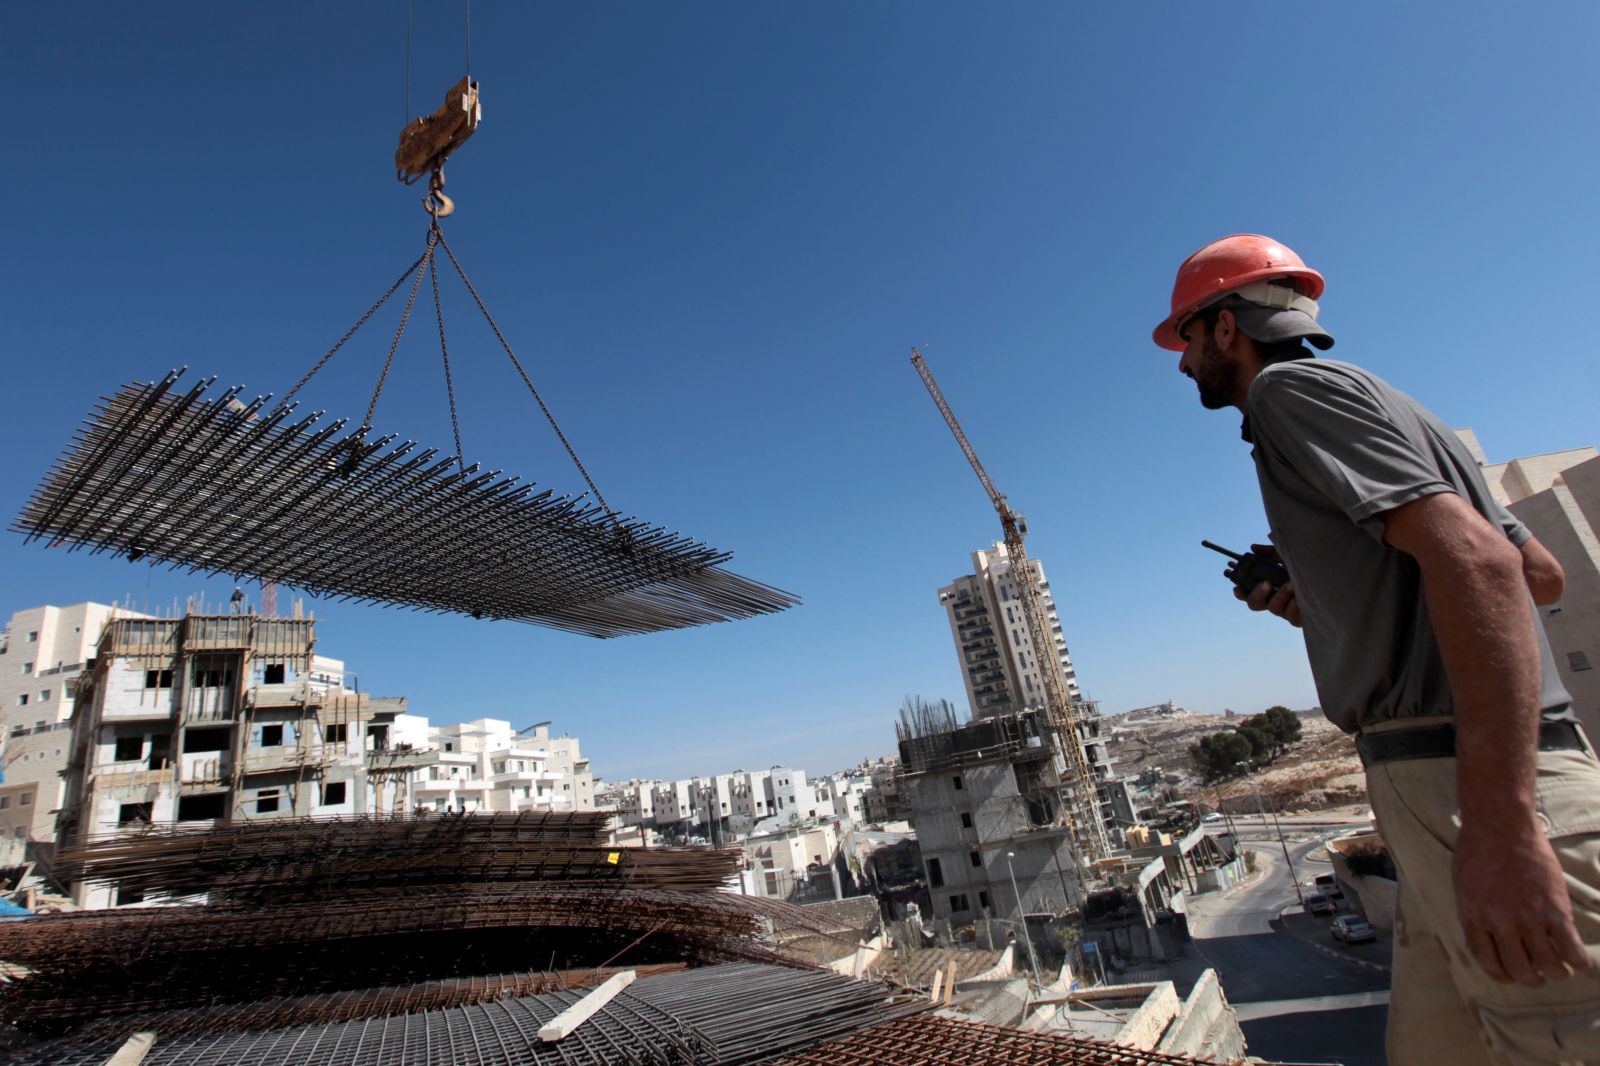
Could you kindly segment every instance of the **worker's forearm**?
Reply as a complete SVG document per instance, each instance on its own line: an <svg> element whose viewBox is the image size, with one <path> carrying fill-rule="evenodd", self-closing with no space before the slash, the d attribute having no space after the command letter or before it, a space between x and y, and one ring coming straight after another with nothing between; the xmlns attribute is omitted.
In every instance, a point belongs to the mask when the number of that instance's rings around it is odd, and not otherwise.
<svg viewBox="0 0 1600 1066"><path fill-rule="evenodd" d="M1496 552L1470 560L1441 562L1422 570L1427 601L1450 681L1457 729L1458 791L1462 823L1475 829L1521 831L1534 822L1534 785L1541 690L1541 661L1519 560L1510 552Z"/></svg>

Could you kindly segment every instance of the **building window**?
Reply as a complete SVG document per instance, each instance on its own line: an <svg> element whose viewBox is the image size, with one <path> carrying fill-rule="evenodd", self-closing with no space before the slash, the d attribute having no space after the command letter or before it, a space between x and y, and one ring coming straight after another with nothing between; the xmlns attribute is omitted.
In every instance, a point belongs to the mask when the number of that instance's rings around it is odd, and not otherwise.
<svg viewBox="0 0 1600 1066"><path fill-rule="evenodd" d="M33 794L31 793L23 793L19 798L19 806L28 806L32 804Z"/></svg>
<svg viewBox="0 0 1600 1066"><path fill-rule="evenodd" d="M114 761L120 762L140 760L143 756L143 736L116 738L115 744Z"/></svg>
<svg viewBox="0 0 1600 1066"><path fill-rule="evenodd" d="M445 752L453 752L453 742L445 742L443 747Z"/></svg>
<svg viewBox="0 0 1600 1066"><path fill-rule="evenodd" d="M1580 651L1568 652L1569 666L1574 672L1585 671L1592 669L1591 664L1585 652Z"/></svg>
<svg viewBox="0 0 1600 1066"><path fill-rule="evenodd" d="M42 690L39 695L40 702L48 702L50 699L52 694L52 690Z"/></svg>
<svg viewBox="0 0 1600 1066"><path fill-rule="evenodd" d="M930 887L935 888L942 887L944 883L940 861L938 858L929 858L927 862L928 877Z"/></svg>
<svg viewBox="0 0 1600 1066"><path fill-rule="evenodd" d="M283 684L286 680L286 664L276 663L278 664L267 664L263 671L263 684Z"/></svg>
<svg viewBox="0 0 1600 1066"><path fill-rule="evenodd" d="M257 793L256 810L258 814L272 813L279 810L280 800L279 790L275 789L262 790Z"/></svg>
<svg viewBox="0 0 1600 1066"><path fill-rule="evenodd" d="M990 897L986 890L979 890L979 899L980 907L987 910L991 907Z"/></svg>
<svg viewBox="0 0 1600 1066"><path fill-rule="evenodd" d="M27 638L27 643L36 643L39 635L37 631L29 631Z"/></svg>
<svg viewBox="0 0 1600 1066"><path fill-rule="evenodd" d="M143 824L149 824L153 818L153 804L148 802L123 804L119 807L118 825L123 826Z"/></svg>
<svg viewBox="0 0 1600 1066"><path fill-rule="evenodd" d="M114 890L114 906L126 906L144 902L145 896L142 890L120 887Z"/></svg>
<svg viewBox="0 0 1600 1066"><path fill-rule="evenodd" d="M952 783L955 790L963 790L964 786L961 776L957 775L952 778Z"/></svg>
<svg viewBox="0 0 1600 1066"><path fill-rule="evenodd" d="M282 746L284 738L284 726L279 724L261 726L260 747L271 747Z"/></svg>
<svg viewBox="0 0 1600 1066"><path fill-rule="evenodd" d="M228 686L232 681L232 670L220 667L203 667L197 666L194 671L194 683L196 687L207 688L218 688Z"/></svg>
<svg viewBox="0 0 1600 1066"><path fill-rule="evenodd" d="M145 687L156 689L170 689L173 685L174 671L169 669L165 670L153 670L146 670L145 679Z"/></svg>
<svg viewBox="0 0 1600 1066"><path fill-rule="evenodd" d="M35 663L31 662L25 662L22 666L21 671L23 675L32 675Z"/></svg>
<svg viewBox="0 0 1600 1066"><path fill-rule="evenodd" d="M226 728L212 728L210 729L190 729L184 732L183 749L184 753L219 752L230 750L230 730Z"/></svg>
<svg viewBox="0 0 1600 1066"><path fill-rule="evenodd" d="M201 795L185 796L179 798L177 813L177 821L201 821L218 819L225 816L225 793L213 793Z"/></svg>
<svg viewBox="0 0 1600 1066"><path fill-rule="evenodd" d="M976 850L974 850L969 853L970 865L974 867L980 867L982 864L980 852Z"/></svg>
<svg viewBox="0 0 1600 1066"><path fill-rule="evenodd" d="M0 796L0 810L8 809L10 806L10 796Z"/></svg>
<svg viewBox="0 0 1600 1066"><path fill-rule="evenodd" d="M961 824L964 829L969 829L973 828L973 824L972 815L966 811L961 814Z"/></svg>
<svg viewBox="0 0 1600 1066"><path fill-rule="evenodd" d="M342 723L324 725L324 739L326 743L344 743L347 739L347 725Z"/></svg>
<svg viewBox="0 0 1600 1066"><path fill-rule="evenodd" d="M969 903L966 894L954 894L949 897L950 906L952 912L963 912L969 910Z"/></svg>
<svg viewBox="0 0 1600 1066"><path fill-rule="evenodd" d="M346 782L342 781L324 783L322 791L322 804L327 805L336 805L343 804L346 799Z"/></svg>
<svg viewBox="0 0 1600 1066"><path fill-rule="evenodd" d="M18 695L18 706L27 706L29 701L29 696L26 692Z"/></svg>

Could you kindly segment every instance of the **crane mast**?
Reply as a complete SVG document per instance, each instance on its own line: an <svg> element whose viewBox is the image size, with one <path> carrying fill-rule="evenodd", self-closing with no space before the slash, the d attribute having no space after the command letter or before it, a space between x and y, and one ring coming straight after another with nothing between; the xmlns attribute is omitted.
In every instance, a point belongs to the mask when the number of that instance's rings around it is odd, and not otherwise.
<svg viewBox="0 0 1600 1066"><path fill-rule="evenodd" d="M1024 520L1014 512L989 477L921 353L913 347L911 361L994 506L1000 520L1012 575L1021 602L1022 612L1039 667L1047 721L1055 733L1067 769L1068 819L1081 854L1091 861L1108 855L1111 849L1097 803L1094 780L1078 728L1077 717L1049 628L1041 591L1023 542L1027 532Z"/></svg>

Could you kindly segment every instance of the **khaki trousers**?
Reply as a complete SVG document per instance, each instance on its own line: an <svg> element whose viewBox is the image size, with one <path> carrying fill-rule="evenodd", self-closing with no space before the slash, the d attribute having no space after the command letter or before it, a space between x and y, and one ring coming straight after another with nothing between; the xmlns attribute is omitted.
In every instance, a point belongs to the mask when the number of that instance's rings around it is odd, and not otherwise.
<svg viewBox="0 0 1600 1066"><path fill-rule="evenodd" d="M1600 763L1584 751L1539 752L1536 791L1541 817L1564 870L1577 926L1596 967L1583 974L1535 988L1492 981L1473 961L1455 910L1451 863L1459 823L1454 758L1394 760L1372 764L1367 771L1369 795L1380 831L1396 863L1401 880L1387 1036L1388 1059L1393 1066L1466 1066L1535 1063L1600 1063Z"/></svg>

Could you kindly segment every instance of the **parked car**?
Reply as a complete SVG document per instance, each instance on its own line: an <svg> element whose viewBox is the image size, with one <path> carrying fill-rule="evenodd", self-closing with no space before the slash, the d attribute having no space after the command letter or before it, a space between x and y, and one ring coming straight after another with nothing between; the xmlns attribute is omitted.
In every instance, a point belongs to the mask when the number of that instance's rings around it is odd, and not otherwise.
<svg viewBox="0 0 1600 1066"><path fill-rule="evenodd" d="M1207 814L1201 819L1202 823L1209 824L1223 821L1223 814L1216 812L1212 812Z"/></svg>
<svg viewBox="0 0 1600 1066"><path fill-rule="evenodd" d="M1336 874L1323 874L1315 876L1315 885L1318 891L1334 899L1343 898L1342 888Z"/></svg>
<svg viewBox="0 0 1600 1066"><path fill-rule="evenodd" d="M1305 895L1303 902L1304 910L1311 915L1332 914L1337 913L1337 905L1326 895L1319 893Z"/></svg>
<svg viewBox="0 0 1600 1066"><path fill-rule="evenodd" d="M1372 941L1376 939L1375 930L1365 918L1355 915L1342 915L1334 919L1330 924L1330 931L1333 938L1347 944Z"/></svg>

